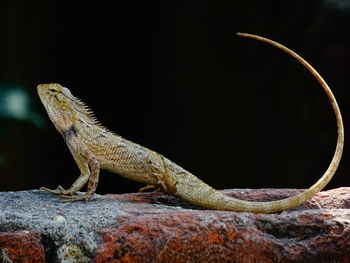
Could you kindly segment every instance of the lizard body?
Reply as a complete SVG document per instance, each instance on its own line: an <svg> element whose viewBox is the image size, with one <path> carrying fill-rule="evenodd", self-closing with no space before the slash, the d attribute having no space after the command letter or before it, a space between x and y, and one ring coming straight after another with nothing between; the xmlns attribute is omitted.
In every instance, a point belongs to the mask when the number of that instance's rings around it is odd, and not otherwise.
<svg viewBox="0 0 350 263"><path fill-rule="evenodd" d="M144 183L149 186L144 188L160 188L165 192L176 196L190 203L211 209L252 212L257 213L270 213L291 208L301 204L319 192L330 181L338 166L342 153L344 137L342 118L336 101L331 91L325 82L320 76L308 63L295 53L287 48L271 40L254 35L237 33L241 36L253 38L268 43L281 49L295 58L302 64L314 75L325 91L332 105L336 118L338 134L338 139L334 157L324 175L311 187L298 195L281 200L268 202L253 202L236 199L228 196L214 189L192 174L158 153L125 139L102 126L95 118L93 114L85 104L71 94L69 90L57 84L42 84L37 87L39 96L57 130L61 133L71 152L81 173L80 175L67 191L60 186L55 190L42 187L41 189L58 195L66 201L89 200L95 193L99 178L99 169L105 169L129 179ZM87 183L87 192L82 195L75 195L79 190Z"/></svg>

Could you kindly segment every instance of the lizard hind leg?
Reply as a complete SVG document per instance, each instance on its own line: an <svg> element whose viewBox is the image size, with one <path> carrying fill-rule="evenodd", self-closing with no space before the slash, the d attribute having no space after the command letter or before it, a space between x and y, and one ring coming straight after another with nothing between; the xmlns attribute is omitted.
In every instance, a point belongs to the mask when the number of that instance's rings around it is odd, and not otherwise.
<svg viewBox="0 0 350 263"><path fill-rule="evenodd" d="M153 177L154 175L157 179L159 185L164 191L165 192L173 195L177 193L177 189L176 186L178 182L169 174L168 166L167 163L162 155L160 155L159 158L161 159L163 168L161 171L158 167L158 172L153 173Z"/></svg>
<svg viewBox="0 0 350 263"><path fill-rule="evenodd" d="M159 188L157 186L153 185L146 185L146 186L139 189L138 191L141 192L156 191L158 191Z"/></svg>

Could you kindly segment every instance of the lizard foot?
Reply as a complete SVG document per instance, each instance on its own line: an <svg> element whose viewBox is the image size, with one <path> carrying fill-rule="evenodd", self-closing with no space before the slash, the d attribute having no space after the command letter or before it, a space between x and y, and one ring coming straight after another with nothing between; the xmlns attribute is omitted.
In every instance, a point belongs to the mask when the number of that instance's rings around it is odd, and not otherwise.
<svg viewBox="0 0 350 263"><path fill-rule="evenodd" d="M66 195L62 194L58 196L61 198L61 202L68 202L83 201L83 200L87 201L91 199L93 195L93 193L84 193L86 194L78 195Z"/></svg>
<svg viewBox="0 0 350 263"><path fill-rule="evenodd" d="M57 195L72 195L72 193L71 193L63 188L63 187L59 185L57 188L58 189L53 190L45 187L40 187L40 189L38 190L44 191Z"/></svg>
<svg viewBox="0 0 350 263"><path fill-rule="evenodd" d="M157 191L157 187L153 185L148 185L139 189L139 192L144 192L154 190L152 191Z"/></svg>

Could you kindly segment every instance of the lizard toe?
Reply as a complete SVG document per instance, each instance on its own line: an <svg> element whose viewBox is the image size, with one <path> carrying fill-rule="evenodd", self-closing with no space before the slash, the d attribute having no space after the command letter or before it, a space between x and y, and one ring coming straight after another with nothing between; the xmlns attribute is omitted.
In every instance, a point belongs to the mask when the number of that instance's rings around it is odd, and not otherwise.
<svg viewBox="0 0 350 263"><path fill-rule="evenodd" d="M55 189L55 190L44 187L40 187L39 190L48 192L53 194L60 195L62 194L61 190L57 189Z"/></svg>
<svg viewBox="0 0 350 263"><path fill-rule="evenodd" d="M87 201L91 199L93 195L94 194L87 193L86 194L80 195L62 195L62 194L60 195L61 201L62 202L70 202L83 201L83 200Z"/></svg>

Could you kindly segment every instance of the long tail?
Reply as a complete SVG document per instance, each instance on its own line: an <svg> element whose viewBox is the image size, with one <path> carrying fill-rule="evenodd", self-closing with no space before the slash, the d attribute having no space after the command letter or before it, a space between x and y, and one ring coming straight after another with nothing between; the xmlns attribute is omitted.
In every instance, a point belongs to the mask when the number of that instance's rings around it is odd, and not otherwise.
<svg viewBox="0 0 350 263"><path fill-rule="evenodd" d="M255 35L244 33L236 33L240 36L246 37L265 42L280 49L293 57L302 64L305 68L309 70L321 85L328 97L333 108L336 120L338 133L336 149L332 160L328 168L322 177L313 185L308 189L298 195L277 201L265 202L253 202L241 200L227 196L209 186L196 177L192 178L187 185L177 185L179 195L184 199L191 203L212 209L250 212L259 213L269 213L289 209L299 205L311 198L324 188L331 179L336 171L342 155L344 140L344 134L343 123L340 110L337 104L335 97L325 81L313 67L295 52L280 44L271 40ZM195 189L191 189L191 185L196 185Z"/></svg>

